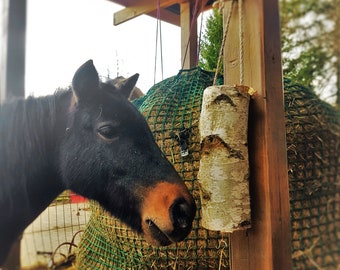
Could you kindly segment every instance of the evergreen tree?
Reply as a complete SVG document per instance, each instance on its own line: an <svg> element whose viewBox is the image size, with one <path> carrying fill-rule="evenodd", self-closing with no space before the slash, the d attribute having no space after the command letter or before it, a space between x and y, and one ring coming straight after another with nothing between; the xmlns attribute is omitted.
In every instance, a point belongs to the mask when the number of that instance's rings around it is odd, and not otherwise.
<svg viewBox="0 0 340 270"><path fill-rule="evenodd" d="M199 62L199 66L206 70L213 71L216 69L218 58L223 37L223 17L217 9L213 9L212 13L209 17L206 22L206 28L201 42ZM223 71L223 67L220 67L222 73Z"/></svg>
<svg viewBox="0 0 340 270"><path fill-rule="evenodd" d="M282 47L283 69L284 75L315 90L316 93L326 100L336 100L336 103L340 105L340 96L339 57L339 16L339 0L280 0L282 39Z"/></svg>

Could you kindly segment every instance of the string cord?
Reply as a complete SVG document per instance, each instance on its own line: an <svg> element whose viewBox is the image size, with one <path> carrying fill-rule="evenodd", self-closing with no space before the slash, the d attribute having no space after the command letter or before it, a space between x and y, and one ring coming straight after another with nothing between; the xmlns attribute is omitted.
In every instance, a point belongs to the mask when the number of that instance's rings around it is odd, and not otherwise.
<svg viewBox="0 0 340 270"><path fill-rule="evenodd" d="M240 76L240 84L243 85L244 83L244 53L243 49L244 45L243 31L243 0L238 0L238 4L239 22L239 47L240 45L239 54L239 58L240 64L239 62Z"/></svg>
<svg viewBox="0 0 340 270"><path fill-rule="evenodd" d="M238 3L239 25L239 62L240 80L240 84L243 85L244 81L244 40L243 33L244 35L243 26L243 0L231 0L231 4L228 12L225 27L225 29L219 54L216 70L214 79L213 84L215 87L217 80L221 64L226 40L229 29L231 17L233 10L233 6L235 1L239 2Z"/></svg>
<svg viewBox="0 0 340 270"><path fill-rule="evenodd" d="M160 42L160 52L161 70L161 75L162 81L164 78L163 66L163 62L162 39L161 21L160 16L160 0L157 0L157 15L156 34L156 45L155 52L154 71L154 84L156 84L157 63L158 49L158 39Z"/></svg>
<svg viewBox="0 0 340 270"><path fill-rule="evenodd" d="M201 47L202 37L203 21L203 16L204 18L203 13L204 15L203 10L203 0L201 3L201 9L200 14L201 12L201 18L199 34L198 43L198 47L196 61L196 66L198 65L199 61L200 51Z"/></svg>
<svg viewBox="0 0 340 270"><path fill-rule="evenodd" d="M214 87L216 84L219 72L222 59L223 53L224 48L227 36L228 31L229 29L230 21L232 13L234 2L234 0L232 0L231 3L231 5L228 12L225 26L225 30L223 36L222 42L219 53L218 60L215 73L213 84Z"/></svg>

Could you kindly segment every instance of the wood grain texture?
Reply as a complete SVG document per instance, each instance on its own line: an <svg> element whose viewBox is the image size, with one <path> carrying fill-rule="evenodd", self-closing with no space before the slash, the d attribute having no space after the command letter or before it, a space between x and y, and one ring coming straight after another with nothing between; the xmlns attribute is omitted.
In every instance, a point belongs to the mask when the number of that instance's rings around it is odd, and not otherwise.
<svg viewBox="0 0 340 270"><path fill-rule="evenodd" d="M240 231L231 234L231 264L233 270L291 269L290 228L289 197L285 130L281 60L280 32L278 6L278 1L266 0L243 0L244 40L243 46L244 54L244 84L253 87L258 93L257 97L251 101L249 119L249 140L250 178L250 186L252 217L252 228L245 232ZM226 43L224 61L225 83L233 85L239 83L239 48L237 2L234 7L230 28ZM230 5L226 1L225 14Z"/></svg>

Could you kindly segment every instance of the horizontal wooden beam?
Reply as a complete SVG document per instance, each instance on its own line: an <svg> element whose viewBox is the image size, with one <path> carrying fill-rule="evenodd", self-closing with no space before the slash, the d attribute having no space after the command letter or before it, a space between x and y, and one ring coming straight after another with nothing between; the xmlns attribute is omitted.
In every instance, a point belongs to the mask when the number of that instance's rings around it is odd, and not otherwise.
<svg viewBox="0 0 340 270"><path fill-rule="evenodd" d="M174 25L179 26L180 26L180 16L164 8L161 8L160 11L160 18L161 20ZM157 18L157 10L155 10L151 12L145 15L148 15L152 17Z"/></svg>
<svg viewBox="0 0 340 270"><path fill-rule="evenodd" d="M137 17L143 14L148 14L157 10L157 1L143 0L139 1L135 5L129 6L119 11L114 14L114 25L118 25L129 20ZM160 0L160 6L161 8L165 8L170 6L179 2L179 0Z"/></svg>

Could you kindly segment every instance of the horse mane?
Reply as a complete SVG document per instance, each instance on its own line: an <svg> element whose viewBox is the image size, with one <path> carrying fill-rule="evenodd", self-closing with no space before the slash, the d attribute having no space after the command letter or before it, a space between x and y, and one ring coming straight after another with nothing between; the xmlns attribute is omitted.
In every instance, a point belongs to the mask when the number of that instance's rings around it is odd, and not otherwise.
<svg viewBox="0 0 340 270"><path fill-rule="evenodd" d="M36 172L39 166L48 162L47 157L52 154L48 151L52 151L51 146L55 137L53 133L57 120L57 116L60 111L66 111L58 107L58 100L66 97L71 94L70 91L57 91L55 94L43 97L33 97L31 96L26 99L18 99L6 102L0 106L0 187L0 200L9 196L14 184L19 185L26 186L25 176L28 171ZM15 177L20 179L19 183L13 183L9 180Z"/></svg>

